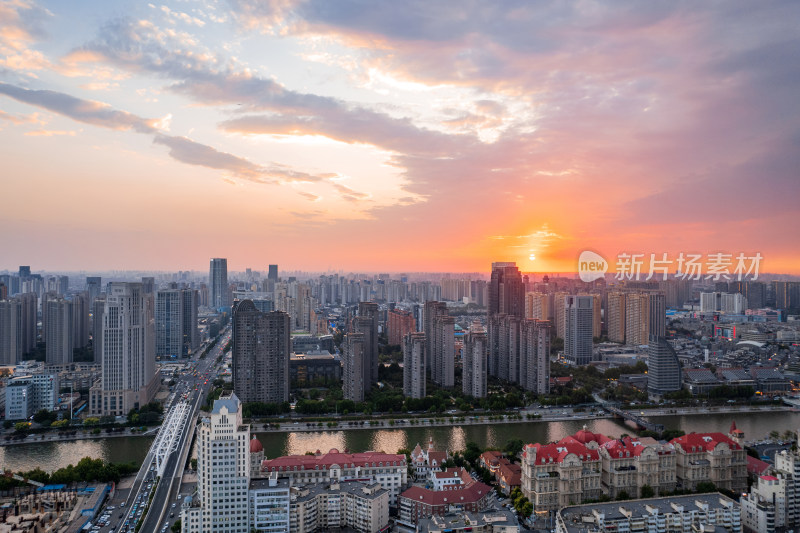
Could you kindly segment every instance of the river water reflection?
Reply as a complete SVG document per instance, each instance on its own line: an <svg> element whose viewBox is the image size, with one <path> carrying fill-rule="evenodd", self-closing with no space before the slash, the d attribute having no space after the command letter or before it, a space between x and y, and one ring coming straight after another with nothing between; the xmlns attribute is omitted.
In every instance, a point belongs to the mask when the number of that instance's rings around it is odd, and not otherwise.
<svg viewBox="0 0 800 533"><path fill-rule="evenodd" d="M624 433L634 434L633 428L616 420L609 419L577 420L560 422L531 422L511 424L425 428L346 430L308 433L262 432L257 434L268 458L289 454L301 454L318 450L326 452L332 448L354 452L377 450L393 453L402 448L412 448L418 443L423 444L432 436L439 449L462 450L468 441L474 441L482 447L489 446L503 447L510 439L520 439L526 442L550 442L574 433L585 425L591 431L617 437ZM0 447L0 468L26 472L38 466L48 472L77 462L85 456L116 462L136 461L141 464L154 437L139 436L55 443L40 443ZM744 431L747 440L764 438L773 430L781 431L800 429L800 413L775 411L743 414L709 414L657 417L668 428L680 428L687 432L727 431L734 418L738 428Z"/></svg>

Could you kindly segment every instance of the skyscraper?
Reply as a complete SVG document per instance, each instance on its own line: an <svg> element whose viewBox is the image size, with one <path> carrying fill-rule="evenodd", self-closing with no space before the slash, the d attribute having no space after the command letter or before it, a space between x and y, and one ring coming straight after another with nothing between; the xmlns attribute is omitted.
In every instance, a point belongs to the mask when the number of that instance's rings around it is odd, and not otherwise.
<svg viewBox="0 0 800 533"><path fill-rule="evenodd" d="M522 329L520 333L520 384L526 390L539 394L549 394L550 364L550 348L551 326L550 321L532 320L525 320L522 324Z"/></svg>
<svg viewBox="0 0 800 533"><path fill-rule="evenodd" d="M92 320L91 324L92 340L93 356L95 362L102 362L102 343L103 321L103 317L105 306L105 293L101 293L92 303Z"/></svg>
<svg viewBox="0 0 800 533"><path fill-rule="evenodd" d="M358 316L353 320L354 327L354 331L364 333L364 365L362 370L364 374L363 380L365 393L369 391L373 383L378 382L378 304L373 302L360 302L358 305Z"/></svg>
<svg viewBox="0 0 800 533"><path fill-rule="evenodd" d="M74 311L73 302L60 298L48 299L42 315L47 317L46 356L46 364L65 364L73 361L74 339Z"/></svg>
<svg viewBox="0 0 800 533"><path fill-rule="evenodd" d="M565 336L564 340L565 358L573 364L578 365L587 365L592 361L593 305L593 296L566 296L564 300L565 324Z"/></svg>
<svg viewBox="0 0 800 533"><path fill-rule="evenodd" d="M488 362L490 375L504 379L508 379L508 367L500 362L500 347L499 343L501 336L495 329L498 324L496 317L500 315L506 315L523 319L525 315L525 287L520 273L514 262L494 262L492 266L491 278L488 289L488 307L487 314L489 350L489 358Z"/></svg>
<svg viewBox="0 0 800 533"><path fill-rule="evenodd" d="M434 317L431 334L433 338L431 343L432 353L430 354L431 364L431 379L436 383L442 387L449 388L454 386L455 346L455 319L448 315L438 315Z"/></svg>
<svg viewBox="0 0 800 533"><path fill-rule="evenodd" d="M279 278L278 273L278 265L274 264L270 264L268 268L268 275L267 279L270 280L277 282Z"/></svg>
<svg viewBox="0 0 800 533"><path fill-rule="evenodd" d="M608 313L606 319L607 323L608 339L613 342L624 343L626 328L625 322L626 312L626 293L616 291L608 293Z"/></svg>
<svg viewBox="0 0 800 533"><path fill-rule="evenodd" d="M73 335L74 347L78 349L86 347L89 343L90 315L90 302L88 292L82 292L73 295L71 300L73 307L73 319L74 331Z"/></svg>
<svg viewBox="0 0 800 533"><path fill-rule="evenodd" d="M487 391L487 333L479 321L474 321L469 331L465 336L462 352L463 369L462 376L462 391L464 395L480 398L486 397Z"/></svg>
<svg viewBox="0 0 800 533"><path fill-rule="evenodd" d="M212 258L210 262L209 282L210 290L209 298L211 307L216 309L224 307L229 307L231 303L229 297L229 288L227 272L227 259L223 258Z"/></svg>
<svg viewBox="0 0 800 533"><path fill-rule="evenodd" d="M89 294L90 302L91 303L99 296L101 292L102 282L101 277L86 277L86 290Z"/></svg>
<svg viewBox="0 0 800 533"><path fill-rule="evenodd" d="M289 315L283 312L277 311L266 313L259 311L251 300L244 300L236 303L233 312L232 353L233 363L232 375L234 390L242 402L257 402L272 403L289 401L289 361L291 346L291 327Z"/></svg>
<svg viewBox="0 0 800 533"><path fill-rule="evenodd" d="M409 332L404 336L402 344L403 362L404 396L412 398L424 398L426 394L425 346L425 334L418 332Z"/></svg>
<svg viewBox="0 0 800 533"><path fill-rule="evenodd" d="M438 316L448 316L447 306L444 302L434 301L425 301L423 311L422 330L426 335L426 347L425 351L426 357L426 369L432 372L432 367L434 348L433 349L434 335L434 325Z"/></svg>
<svg viewBox="0 0 800 533"><path fill-rule="evenodd" d="M194 533L216 532L221 533L246 533L250 532L248 512L248 490L250 482L250 426L243 424L242 405L236 393L226 393L214 402L211 413L207 416L202 416L197 427L197 500L192 507L184 508L181 514L182 531Z"/></svg>
<svg viewBox="0 0 800 533"><path fill-rule="evenodd" d="M197 328L197 292L193 289L178 289L172 288L157 291L156 300L156 355L160 357L168 356L187 357L198 347L199 339Z"/></svg>
<svg viewBox="0 0 800 533"><path fill-rule="evenodd" d="M155 277L142 277L141 279L142 285L142 289L144 294L153 294L155 290Z"/></svg>
<svg viewBox="0 0 800 533"><path fill-rule="evenodd" d="M155 333L153 296L144 294L141 283L112 282L106 297L102 320L103 327L99 352L102 366L101 386L90 389L90 413L106 415L126 415L131 408L137 408L149 402L154 396L160 383L155 365Z"/></svg>
<svg viewBox="0 0 800 533"><path fill-rule="evenodd" d="M364 380L365 374L364 367L369 365L365 360L366 344L366 337L364 333L358 332L352 332L345 335L342 343L343 349L343 394L344 398L356 402L362 402L364 398L366 386Z"/></svg>
<svg viewBox="0 0 800 533"><path fill-rule="evenodd" d="M648 346L648 391L651 395L659 397L667 393L681 390L681 365L673 348L663 336L650 335Z"/></svg>
<svg viewBox="0 0 800 533"><path fill-rule="evenodd" d="M36 347L38 304L38 297L36 293L30 292L19 294L16 298L20 301L22 307L21 312L22 319L21 328L21 347L23 356L34 351Z"/></svg>
<svg viewBox="0 0 800 533"><path fill-rule="evenodd" d="M19 300L13 298L0 301L0 365L10 366L16 364L22 357L22 306Z"/></svg>

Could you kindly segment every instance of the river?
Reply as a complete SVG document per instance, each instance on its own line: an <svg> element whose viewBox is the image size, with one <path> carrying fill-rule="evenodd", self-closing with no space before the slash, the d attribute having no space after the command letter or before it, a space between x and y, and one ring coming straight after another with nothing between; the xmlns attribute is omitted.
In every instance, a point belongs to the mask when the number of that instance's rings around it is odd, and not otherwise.
<svg viewBox="0 0 800 533"><path fill-rule="evenodd" d="M333 448L343 451L357 452L372 450L393 453L402 448L412 449L418 442L423 445L432 437L438 449L459 450L465 448L466 442L473 441L482 447L492 446L502 448L510 439L520 439L526 442L551 442L575 433L585 425L590 431L616 437L624 433L633 434L633 427L613 419L594 419L554 422L527 422L516 424L506 424L454 427L347 430L306 433L265 432L256 434L264 447L265 454L268 458L290 454L301 454L318 450L325 452ZM758 439L766 436L773 430L783 431L800 429L800 413L784 412L763 413L707 414L653 417L670 429L679 428L687 432L728 432L734 418L738 428L745 432L745 440Z"/></svg>
<svg viewBox="0 0 800 533"><path fill-rule="evenodd" d="M490 446L503 447L510 439L520 439L526 442L550 442L574 433L585 425L591 431L617 437L624 433L633 434L633 428L613 419L576 420L556 422L544 422L538 421L509 424L422 428L343 430L310 433L260 432L257 435L268 458L289 454L301 454L318 450L326 452L332 448L354 452L377 450L393 453L402 448L413 448L417 443L424 444L431 436L439 449L457 450L465 448L466 442L473 441L482 447ZM153 437L120 437L118 438L50 443L38 443L0 447L0 467L22 472L39 466L48 472L75 463L85 456L116 462L135 461L139 463L145 458ZM708 414L657 417L658 421L670 429L679 428L687 432L727 432L733 419L745 435L746 441L764 438L772 431L797 430L800 426L800 413L777 411L764 413Z"/></svg>

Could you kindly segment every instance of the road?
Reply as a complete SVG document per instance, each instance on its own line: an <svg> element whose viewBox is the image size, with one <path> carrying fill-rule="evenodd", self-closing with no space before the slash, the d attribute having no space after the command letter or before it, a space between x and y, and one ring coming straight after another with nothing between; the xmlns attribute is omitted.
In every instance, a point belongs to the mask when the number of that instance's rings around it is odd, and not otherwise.
<svg viewBox="0 0 800 533"><path fill-rule="evenodd" d="M201 406L212 387L221 365L216 362L230 338L230 328L226 328L221 334L217 343L204 359L197 360L193 369L179 377L174 388L174 393L165 408L165 412L184 399L190 403L190 410L185 427L179 437L177 449L168 455L163 475L157 483L149 507L139 515L140 510L148 502L150 491L154 489L149 483L155 473L155 454L152 446L135 481L128 500L129 506L125 519L121 520L123 526L119 531L133 531L137 520L143 515L143 522L140 531L150 533L160 532L177 520L179 513L179 494L181 482L193 435L197 416Z"/></svg>

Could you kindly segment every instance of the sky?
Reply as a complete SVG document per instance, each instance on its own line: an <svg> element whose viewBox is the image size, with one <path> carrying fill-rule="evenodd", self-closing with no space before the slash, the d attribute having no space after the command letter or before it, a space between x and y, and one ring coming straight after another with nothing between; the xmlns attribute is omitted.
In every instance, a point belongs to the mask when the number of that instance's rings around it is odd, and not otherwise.
<svg viewBox="0 0 800 533"><path fill-rule="evenodd" d="M245 0L140 2L0 0L0 185L2 189L0 269L30 264L34 270L204 269L210 257L227 257L230 270L263 269L272 262L286 269L380 271L488 271L492 261L516 261L525 272L574 272L580 252L589 249L609 259L623 253L762 254L761 271L800 274L800 34L798 1L487 1Z"/></svg>

